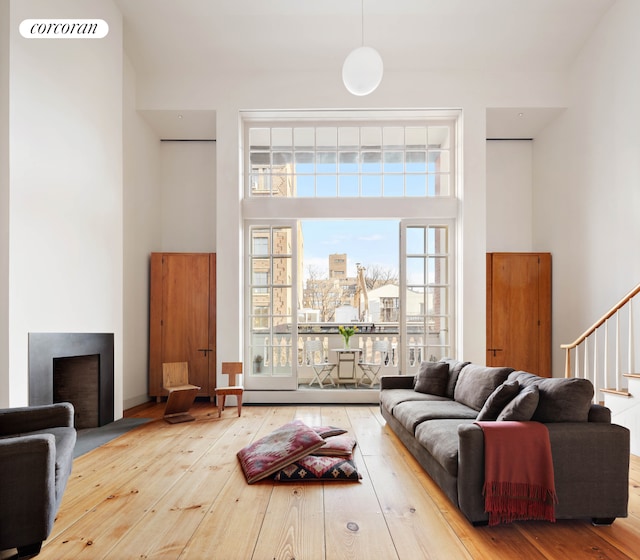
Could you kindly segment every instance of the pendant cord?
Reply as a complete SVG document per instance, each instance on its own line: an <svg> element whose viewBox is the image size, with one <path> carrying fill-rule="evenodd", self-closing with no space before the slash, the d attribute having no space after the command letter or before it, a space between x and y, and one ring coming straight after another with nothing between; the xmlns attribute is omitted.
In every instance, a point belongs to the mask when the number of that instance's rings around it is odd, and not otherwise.
<svg viewBox="0 0 640 560"><path fill-rule="evenodd" d="M364 47L364 0L361 0L361 46Z"/></svg>

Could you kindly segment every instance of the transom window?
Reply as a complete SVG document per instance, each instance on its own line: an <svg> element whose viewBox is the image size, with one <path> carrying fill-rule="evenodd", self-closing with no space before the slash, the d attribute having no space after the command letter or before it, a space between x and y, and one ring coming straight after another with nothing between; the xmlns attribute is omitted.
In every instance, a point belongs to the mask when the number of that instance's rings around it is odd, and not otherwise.
<svg viewBox="0 0 640 560"><path fill-rule="evenodd" d="M454 169L452 151L454 127L453 120L430 124L405 124L312 126L300 125L284 126L280 122L273 126L260 124L248 126L248 149L246 170L250 197L452 197Z"/></svg>

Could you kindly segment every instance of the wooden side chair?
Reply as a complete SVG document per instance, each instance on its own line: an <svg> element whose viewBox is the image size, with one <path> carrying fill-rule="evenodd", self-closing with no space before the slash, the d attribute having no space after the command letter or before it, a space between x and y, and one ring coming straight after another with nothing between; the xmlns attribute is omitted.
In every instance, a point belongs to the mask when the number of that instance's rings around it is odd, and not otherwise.
<svg viewBox="0 0 640 560"><path fill-rule="evenodd" d="M335 383L331 375L332 371L336 368L337 364L325 361L324 356L324 350L322 341L318 340L307 340L305 344L305 351L306 363L311 367L314 374L314 378L309 384L310 388L315 381L323 389L323 383L328 381L335 387Z"/></svg>
<svg viewBox="0 0 640 560"><path fill-rule="evenodd" d="M163 419L170 423L177 423L191 421L196 419L188 413L201 387L195 385L189 384L188 377L188 362L173 362L171 363L163 363L163 386L169 393Z"/></svg>
<svg viewBox="0 0 640 560"><path fill-rule="evenodd" d="M377 340L373 342L371 355L369 362L359 362L358 365L362 373L362 374L356 383L356 387L363 382L365 378L369 379L370 385L372 386L379 383L379 373L382 367L386 364L389 353L389 342L385 340Z"/></svg>
<svg viewBox="0 0 640 560"><path fill-rule="evenodd" d="M227 395L232 395L237 398L238 414L239 418L241 415L243 390L243 386L236 383L236 376L243 373L243 362L222 362L222 374L229 376L229 385L226 387L215 388L216 401L218 408L218 417L221 417L223 411L225 406L225 400Z"/></svg>

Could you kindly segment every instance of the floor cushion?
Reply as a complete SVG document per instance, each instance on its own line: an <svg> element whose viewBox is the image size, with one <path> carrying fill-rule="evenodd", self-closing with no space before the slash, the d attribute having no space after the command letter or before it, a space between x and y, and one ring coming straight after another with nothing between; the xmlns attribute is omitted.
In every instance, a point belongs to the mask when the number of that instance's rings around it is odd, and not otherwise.
<svg viewBox="0 0 640 560"><path fill-rule="evenodd" d="M337 457L310 455L299 459L281 469L275 475L274 480L281 482L324 481L358 481L362 478L356 467L354 461L349 457Z"/></svg>
<svg viewBox="0 0 640 560"><path fill-rule="evenodd" d="M316 431L299 420L295 420L284 425L271 433L240 450L237 455L248 483L252 484L273 474L285 466L315 451L325 445L325 441Z"/></svg>

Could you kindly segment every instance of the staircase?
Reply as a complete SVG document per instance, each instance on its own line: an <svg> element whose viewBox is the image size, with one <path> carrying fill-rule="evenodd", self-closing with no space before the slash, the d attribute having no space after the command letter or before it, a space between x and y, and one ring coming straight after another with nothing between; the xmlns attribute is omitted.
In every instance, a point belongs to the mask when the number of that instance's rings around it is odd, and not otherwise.
<svg viewBox="0 0 640 560"><path fill-rule="evenodd" d="M640 341L633 327L640 319L640 305L634 304L634 298L640 294L640 285L638 285L571 344L560 345L566 351L565 376L587 378L593 383L595 391L594 401L603 403L612 411L612 422L627 427L631 432L631 453L640 456L640 373L635 361L635 357L640 346Z"/></svg>
<svg viewBox="0 0 640 560"><path fill-rule="evenodd" d="M612 415L612 422L627 427L631 433L631 453L640 457L640 375L636 374L625 374L624 376L628 381L628 389L626 394L617 394L614 392L604 391L604 405L611 409Z"/></svg>

